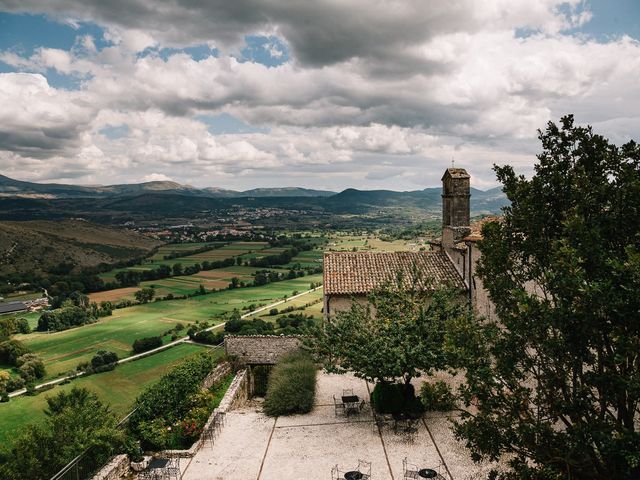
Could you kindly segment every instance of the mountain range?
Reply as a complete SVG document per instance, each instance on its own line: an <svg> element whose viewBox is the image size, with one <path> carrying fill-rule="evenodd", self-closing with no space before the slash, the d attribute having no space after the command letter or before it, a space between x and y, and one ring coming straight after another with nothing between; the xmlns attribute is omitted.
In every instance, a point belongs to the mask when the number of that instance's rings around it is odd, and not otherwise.
<svg viewBox="0 0 640 480"><path fill-rule="evenodd" d="M115 222L128 216L132 218L183 218L205 216L212 211L232 211L238 208L275 208L291 211L300 211L342 215L387 214L391 212L417 210L439 217L441 209L441 187L432 187L414 191L362 190L350 188L338 193L329 191L290 187L284 188L260 188L241 192L216 188L201 189L172 182L159 181L145 183L103 186L81 186L58 184L44 184L19 181L0 175L0 219L7 220L69 218L88 218L107 223ZM471 205L472 215L499 213L502 207L509 203L500 187L484 191L471 188Z"/></svg>
<svg viewBox="0 0 640 480"><path fill-rule="evenodd" d="M275 188L258 188L245 191L237 191L214 187L210 187L201 189L171 181L157 181L129 184L122 184L103 186L84 186L50 183L36 183L16 180L0 174L0 196L15 196L39 198L63 198L125 196L147 193L157 193L178 194L216 198L263 197L324 197L335 195L336 192L293 187Z"/></svg>

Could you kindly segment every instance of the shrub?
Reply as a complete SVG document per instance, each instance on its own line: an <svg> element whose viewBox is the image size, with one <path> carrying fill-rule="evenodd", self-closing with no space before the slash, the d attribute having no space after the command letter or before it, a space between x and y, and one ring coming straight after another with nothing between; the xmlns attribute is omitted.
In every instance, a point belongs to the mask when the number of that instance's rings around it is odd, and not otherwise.
<svg viewBox="0 0 640 480"><path fill-rule="evenodd" d="M373 408L380 413L397 413L402 411L404 407L403 385L394 383L381 382L376 384L371 395L371 403Z"/></svg>
<svg viewBox="0 0 640 480"><path fill-rule="evenodd" d="M42 378L46 373L44 364L41 358L36 355L31 353L28 353L21 356L15 361L18 368L18 372L23 379L27 382Z"/></svg>
<svg viewBox="0 0 640 480"><path fill-rule="evenodd" d="M430 411L450 411L456 407L455 397L450 387L443 381L439 380L432 384L426 382L422 384L420 391L420 398L425 410Z"/></svg>
<svg viewBox="0 0 640 480"><path fill-rule="evenodd" d="M99 349L91 360L91 370L95 373L112 370L116 367L118 360L118 356L115 352L100 350Z"/></svg>
<svg viewBox="0 0 640 480"><path fill-rule="evenodd" d="M21 342L17 340L8 340L0 343L0 363L3 363L15 366L18 358L30 352L30 350Z"/></svg>
<svg viewBox="0 0 640 480"><path fill-rule="evenodd" d="M155 384L148 388L139 395L134 405L136 409L130 419L131 431L139 437L142 442L143 448L162 449L166 447L172 436L171 431L175 422L183 419L193 405L193 395L200 392L202 381L211 371L218 361L211 353L207 352L193 357L176 366L166 374Z"/></svg>
<svg viewBox="0 0 640 480"><path fill-rule="evenodd" d="M315 395L317 367L307 355L300 353L295 353L283 357L273 368L270 375L264 403L264 412L270 416L276 416L308 412L312 409Z"/></svg>
<svg viewBox="0 0 640 480"><path fill-rule="evenodd" d="M25 384L25 380L21 377L13 376L8 379L6 383L6 387L5 387L7 392L10 392L24 388Z"/></svg>
<svg viewBox="0 0 640 480"><path fill-rule="evenodd" d="M158 347L162 346L162 338L158 336L152 337L147 337L135 340L132 346L134 353L140 353L151 350Z"/></svg>

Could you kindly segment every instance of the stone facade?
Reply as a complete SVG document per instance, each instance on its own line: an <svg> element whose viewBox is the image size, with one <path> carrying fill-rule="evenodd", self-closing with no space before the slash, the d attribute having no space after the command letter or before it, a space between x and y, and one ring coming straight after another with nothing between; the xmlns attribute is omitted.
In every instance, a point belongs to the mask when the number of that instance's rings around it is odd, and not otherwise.
<svg viewBox="0 0 640 480"><path fill-rule="evenodd" d="M250 365L273 365L284 355L300 348L302 344L302 340L300 336L292 335L287 336L281 335L253 335L241 336L227 335L225 338L225 349L227 355L237 357L242 363Z"/></svg>

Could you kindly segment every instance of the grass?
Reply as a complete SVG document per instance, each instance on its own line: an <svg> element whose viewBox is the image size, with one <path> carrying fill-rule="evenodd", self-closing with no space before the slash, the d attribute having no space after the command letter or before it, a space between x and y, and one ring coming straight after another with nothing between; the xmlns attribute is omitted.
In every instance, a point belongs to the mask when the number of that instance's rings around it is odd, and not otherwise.
<svg viewBox="0 0 640 480"><path fill-rule="evenodd" d="M301 308L309 303L316 302L300 310L296 310L292 312L282 313L271 316L267 310L251 316L247 318L250 319L259 318L266 321L275 322L277 319L290 313L302 313L306 315L313 315L314 318L318 319L322 319L322 309L323 305L322 301L323 295L323 289L318 289L316 291L295 299L289 301L277 307L279 311L280 311L288 307Z"/></svg>
<svg viewBox="0 0 640 480"><path fill-rule="evenodd" d="M112 316L103 318L97 323L50 334L37 332L26 335L17 335L16 338L22 341L32 350L43 358L47 371L47 379L54 378L74 369L82 361L89 361L98 349L115 351L121 359L130 355L132 342L138 338L160 335L180 322L187 326L198 321L207 321L211 323L219 323L223 320L222 315L236 308L242 311L252 305L272 303L286 296L292 296L294 291L301 292L308 290L310 282L321 282L322 275L314 275L269 284L259 287L251 287L220 291L188 299L157 302L115 310Z"/></svg>
<svg viewBox="0 0 640 480"><path fill-rule="evenodd" d="M196 243L172 244L161 246L154 255L144 261L143 264L125 268L115 269L98 275L105 281L115 281L115 277L118 272L126 270L141 271L154 269L161 265L167 265L172 266L176 264L180 264L184 266L188 266L206 261L212 262L225 259L231 257L241 256L259 251L268 247L268 243L264 242L233 242L218 248L215 247L222 242L210 242L206 243ZM164 256L176 251L186 252L207 246L211 244L211 249L207 251L173 259L164 260Z"/></svg>
<svg viewBox="0 0 640 480"><path fill-rule="evenodd" d="M71 389L73 386L84 387L95 392L105 402L110 404L114 412L120 417L124 417L129 411L133 402L139 393L148 386L154 383L165 373L182 360L202 351L206 347L190 344L181 344L169 349L147 357L118 366L115 370L74 380L70 384L57 386L53 389L35 396L23 396L13 399L7 403L0 403L0 445L8 445L28 423L40 422L45 418L43 410L46 406L46 397Z"/></svg>

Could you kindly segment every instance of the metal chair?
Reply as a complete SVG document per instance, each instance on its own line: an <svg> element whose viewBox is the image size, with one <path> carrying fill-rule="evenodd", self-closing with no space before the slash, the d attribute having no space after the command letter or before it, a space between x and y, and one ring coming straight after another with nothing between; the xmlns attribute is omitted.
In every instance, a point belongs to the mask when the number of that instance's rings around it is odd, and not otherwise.
<svg viewBox="0 0 640 480"><path fill-rule="evenodd" d="M337 400L334 394L333 397L335 414L336 418L340 412L343 416L345 413L345 407L344 403L340 400L339 402L338 399Z"/></svg>
<svg viewBox="0 0 640 480"><path fill-rule="evenodd" d="M373 424L375 432L380 431L382 431L382 429L390 424L389 420L386 416L382 414L378 414L374 412L373 414L374 420Z"/></svg>
<svg viewBox="0 0 640 480"><path fill-rule="evenodd" d="M344 475L339 469L338 465L336 464L331 470L331 480L344 480Z"/></svg>
<svg viewBox="0 0 640 480"><path fill-rule="evenodd" d="M405 457L403 461L403 479L418 479L419 473L418 475L419 470L417 466L413 464L408 463L408 459Z"/></svg>
<svg viewBox="0 0 640 480"><path fill-rule="evenodd" d="M169 463L165 469L168 476L167 478L171 479L180 480L181 473L180 466L180 457L176 455L171 457Z"/></svg>
<svg viewBox="0 0 640 480"><path fill-rule="evenodd" d="M412 443L414 442L417 435L419 424L419 419L407 419L405 424L402 429L402 433L407 442Z"/></svg>
<svg viewBox="0 0 640 480"><path fill-rule="evenodd" d="M371 462L363 461L365 460L358 459L358 463L357 470L358 471L363 474L362 479L363 480L369 480L371 477Z"/></svg>

